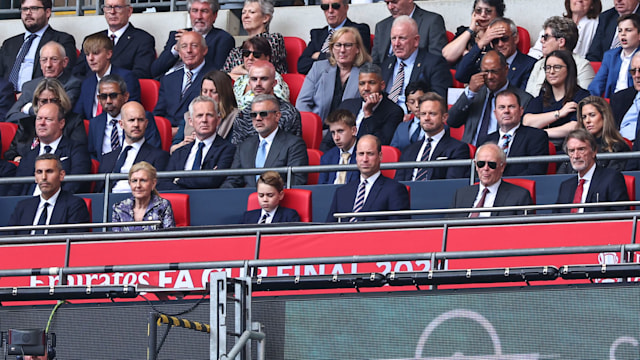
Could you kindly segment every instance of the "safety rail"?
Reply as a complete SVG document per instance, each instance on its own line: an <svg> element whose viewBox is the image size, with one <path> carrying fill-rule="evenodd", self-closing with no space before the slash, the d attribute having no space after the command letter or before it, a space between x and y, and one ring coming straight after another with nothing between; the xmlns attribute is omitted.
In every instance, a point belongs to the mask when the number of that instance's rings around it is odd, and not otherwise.
<svg viewBox="0 0 640 360"><path fill-rule="evenodd" d="M23 231L52 230L77 229L87 229L103 227L107 228L133 226L152 226L154 228L162 223L160 220L152 220L150 221L141 221L119 222L91 223L65 224L41 225L10 226L0 227L0 232L6 232L10 231L15 232Z"/></svg>

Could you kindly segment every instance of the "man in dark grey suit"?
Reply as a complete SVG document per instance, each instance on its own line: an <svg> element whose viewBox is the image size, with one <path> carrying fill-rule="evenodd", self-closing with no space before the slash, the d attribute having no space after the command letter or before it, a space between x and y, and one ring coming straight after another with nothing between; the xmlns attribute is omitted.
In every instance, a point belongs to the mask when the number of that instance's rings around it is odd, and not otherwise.
<svg viewBox="0 0 640 360"><path fill-rule="evenodd" d="M476 169L479 179L479 184L458 189L455 194L451 208L481 208L507 206L523 206L532 204L532 199L529 191L521 187L509 183L502 180L502 176L506 165L506 156L502 149L495 144L486 144L479 147L476 153L475 160ZM503 211L499 212L493 211L492 212L460 213L452 215L458 217L485 217L502 215L503 216L512 216L522 214L524 211Z"/></svg>
<svg viewBox="0 0 640 360"><path fill-rule="evenodd" d="M391 54L390 43L390 33L393 21L399 16L404 15L411 16L417 23L421 36L419 48L428 49L429 54L430 53L441 57L442 48L447 44L446 31L442 15L424 10L414 4L414 0L387 0L386 4L391 15L376 24L374 42L372 50L373 63L382 64L387 57Z"/></svg>
<svg viewBox="0 0 640 360"><path fill-rule="evenodd" d="M253 127L258 134L250 137L238 145L232 165L232 169L266 168L288 166L308 166L308 157L305 143L301 138L278 128L278 123L281 117L279 100L273 95L267 94L259 94L252 101L250 116L252 120ZM225 188L244 187L256 187L256 175L238 175L228 177L221 187ZM292 185L302 185L306 183L307 175L303 173L296 173L291 181Z"/></svg>

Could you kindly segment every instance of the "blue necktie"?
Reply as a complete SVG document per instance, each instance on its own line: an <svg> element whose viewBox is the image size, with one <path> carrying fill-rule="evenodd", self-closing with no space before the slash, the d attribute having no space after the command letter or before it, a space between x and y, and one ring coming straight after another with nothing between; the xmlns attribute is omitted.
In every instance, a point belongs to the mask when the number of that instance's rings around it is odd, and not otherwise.
<svg viewBox="0 0 640 360"><path fill-rule="evenodd" d="M120 154L114 167L112 172L115 173L120 173L123 166L126 160L128 153L132 148L131 144L130 146L125 147L124 151Z"/></svg>
<svg viewBox="0 0 640 360"><path fill-rule="evenodd" d="M18 88L19 76L21 66L34 40L38 36L35 34L30 34L27 38L23 43L22 47L20 49L13 66L9 76L9 80L14 86L14 88L17 92Z"/></svg>
<svg viewBox="0 0 640 360"><path fill-rule="evenodd" d="M205 145L202 141L198 144L198 148L191 170L201 170L202 161L203 153L203 149Z"/></svg>
<svg viewBox="0 0 640 360"><path fill-rule="evenodd" d="M418 141L420 137L420 133L422 130L420 126L418 126L414 131L411 136L410 141L412 143L414 143Z"/></svg>
<svg viewBox="0 0 640 360"><path fill-rule="evenodd" d="M256 155L255 162L255 167L258 168L263 168L266 160L267 153L266 149L267 145L267 141L264 139L260 141L259 147ZM259 175L256 175L256 182L259 177Z"/></svg>

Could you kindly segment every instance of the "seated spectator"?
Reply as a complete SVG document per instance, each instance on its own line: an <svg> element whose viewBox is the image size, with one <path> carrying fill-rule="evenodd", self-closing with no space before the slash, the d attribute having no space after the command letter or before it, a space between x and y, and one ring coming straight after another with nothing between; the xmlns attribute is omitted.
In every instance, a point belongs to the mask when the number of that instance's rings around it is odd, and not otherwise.
<svg viewBox="0 0 640 360"><path fill-rule="evenodd" d="M259 60L267 61L271 61L271 48L267 40L261 37L254 37L246 40L242 46L242 57L244 60L243 64L239 65L243 70L244 74L232 73L228 74L234 79L234 94L238 103L238 108L242 110L252 103L250 102L256 94L251 88L249 74L249 72L254 63ZM274 95L285 101L289 102L289 87L283 79L280 73L276 71L275 78L276 82L273 88Z"/></svg>
<svg viewBox="0 0 640 360"><path fill-rule="evenodd" d="M610 106L603 98L596 96L588 96L579 102L577 112L577 129L586 129L595 139L598 153L626 152L630 150L629 146L617 130ZM615 160L602 160L598 159L596 162L598 166L610 168L619 171L625 170L626 159ZM558 169L557 173L575 173L569 162L564 162Z"/></svg>
<svg viewBox="0 0 640 360"><path fill-rule="evenodd" d="M564 151L569 155L571 166L578 175L566 180L561 183L556 204L612 202L629 200L624 178L621 172L612 169L600 166L596 163L597 143L594 137L586 129L577 129L568 133L564 146ZM598 206L600 207L554 209L553 213L569 213L598 212L620 210L628 210L628 206Z"/></svg>
<svg viewBox="0 0 640 360"><path fill-rule="evenodd" d="M287 222L300 222L300 215L293 209L283 207L279 205L285 195L284 190L284 182L280 174L274 171L267 171L259 176L257 182L257 189L258 199L261 209L258 209L245 212L242 223L245 224L265 224Z"/></svg>
<svg viewBox="0 0 640 360"><path fill-rule="evenodd" d="M530 101L526 107L523 119L523 125L544 129L547 133L551 142L555 145L558 152L564 139L568 133L576 128L576 110L579 102L590 94L578 85L576 67L572 54L566 50L559 50L551 53L544 59L546 76L540 95Z"/></svg>
<svg viewBox="0 0 640 360"><path fill-rule="evenodd" d="M288 72L286 57L286 51L282 34L269 32L269 25L273 17L274 11L274 5L272 0L245 0L241 15L242 25L248 36L252 37L256 36L264 38L268 41L271 51L270 60L273 64L277 72L281 74ZM242 55L244 47L240 48L236 47L230 51L223 66L222 71L236 75L246 75L249 71L243 67L244 60Z"/></svg>
<svg viewBox="0 0 640 360"><path fill-rule="evenodd" d="M250 117L255 131L258 135L252 135L238 145L233 160L232 169L265 168L291 166L308 166L308 157L305 143L301 137L292 134L279 127L279 122L282 116L279 107L283 105L273 94L260 94L255 97L251 105ZM236 175L228 177L222 185L223 188L251 187L256 186L257 175ZM307 173L294 173L291 185L302 185L306 183ZM273 69L272 63L264 62L268 66Z"/></svg>
<svg viewBox="0 0 640 360"><path fill-rule="evenodd" d="M404 149L400 158L400 162L449 160L470 158L470 152L467 144L453 138L447 133L444 125L447 119L447 105L445 99L434 92L428 92L420 98L419 112L420 116L420 126L425 134L423 142L416 142ZM459 167L413 168L397 169L394 180L401 181L425 181L429 180L459 178L468 176L469 169L465 166Z"/></svg>
<svg viewBox="0 0 640 360"><path fill-rule="evenodd" d="M498 127L498 131L492 133L478 143L483 143L490 142L498 145L508 157L539 156L549 155L548 136L546 132L540 129L530 127L521 124L522 117L524 110L520 103L519 95L513 91L508 89L500 92L496 95L495 115L497 120ZM535 162L528 162L530 163L507 164L502 175L507 176L515 176L542 175L547 173L547 163Z"/></svg>
<svg viewBox="0 0 640 360"><path fill-rule="evenodd" d="M262 60L256 60L251 67L249 77L249 85L252 93L257 96L262 94L275 96L275 87L277 84L275 68L270 62ZM301 117L299 111L289 102L276 97L279 104L279 111L280 115L277 124L280 129L293 135L300 137L302 133ZM246 106L238 115L234 121L231 143L235 144L239 144L256 133L256 129L253 126L253 121L250 115L252 111L250 106Z"/></svg>
<svg viewBox="0 0 640 360"><path fill-rule="evenodd" d="M224 30L213 26L218 14L220 6L218 0L187 0L187 8L192 28L182 29L175 31L171 31L164 48L162 52L153 63L151 67L151 74L155 79L161 76L180 69L183 64L178 45L180 37L184 34L191 31L199 33L205 39L207 47L210 51L205 54L206 61L212 69L220 69L224 64L226 58L235 45L235 41L233 37Z"/></svg>
<svg viewBox="0 0 640 360"><path fill-rule="evenodd" d="M442 48L442 55L449 63L454 64L456 63L475 46L484 51L488 50L488 45L495 39L505 35L496 29L493 31L488 31L488 27L492 20L498 17L502 18L506 7L503 0L474 0L471 16L471 21L469 27L463 26L458 27L454 39Z"/></svg>
<svg viewBox="0 0 640 360"><path fill-rule="evenodd" d="M578 32L577 27L572 20L558 16L554 16L546 20L543 27L545 33L541 37L543 57L534 66L527 82L526 91L534 97L538 96L546 76L545 65L545 57L557 50L564 50L572 52L577 42L578 36ZM589 62L578 54L572 54L574 63L576 64L577 79L577 83L582 89L587 89L595 75L593 68Z"/></svg>
<svg viewBox="0 0 640 360"><path fill-rule="evenodd" d="M0 78L0 120L3 121L6 119L7 115L11 108L16 102L16 96L14 92L14 87L12 83L3 78Z"/></svg>
<svg viewBox="0 0 640 360"><path fill-rule="evenodd" d="M598 25L598 18L602 10L602 5L601 0L581 0L579 1L565 0L565 8L566 12L563 16L572 20L577 25L579 37L573 52L585 58L594 39ZM543 55L542 50L542 46L540 38L545 33L542 29L535 44L530 50L528 55L536 59L540 59Z"/></svg>
<svg viewBox="0 0 640 360"><path fill-rule="evenodd" d="M10 177L14 177L16 172L16 165L4 159L0 159L0 178ZM0 185L0 196L6 196L8 191L11 186L10 184ZM0 136L1 138L1 133ZM0 143L1 145L1 140Z"/></svg>
<svg viewBox="0 0 640 360"><path fill-rule="evenodd" d="M159 229L163 229L175 227L175 222L171 204L169 201L161 197L156 189L157 179L156 168L144 160L133 165L128 172L128 181L132 196L113 205L112 220L113 223L122 222L130 222L159 220L162 222L157 226L132 226L114 227L110 229L115 232L147 231Z"/></svg>
<svg viewBox="0 0 640 360"><path fill-rule="evenodd" d="M357 139L357 128L355 124L356 120L355 116L347 110L342 109L331 113L325 121L335 145L335 146L322 155L319 165L356 164L355 147ZM331 172L321 172L319 175L318 184L344 184L355 179L358 173L354 171L335 171Z"/></svg>
<svg viewBox="0 0 640 360"><path fill-rule="evenodd" d="M632 58L629 73L633 83L633 86L618 92L612 94L610 100L611 107L616 126L620 130L621 136L633 142L636 138L637 125L640 107L640 95L637 94L640 89L640 52L636 52Z"/></svg>
<svg viewBox="0 0 640 360"><path fill-rule="evenodd" d="M603 55L607 50L620 46L620 44L617 40L617 21L619 17L632 13L640 14L639 0L616 0L613 8L607 10L601 13L598 18L598 23L593 40L586 56L587 60L592 61L602 61Z"/></svg>
<svg viewBox="0 0 640 360"><path fill-rule="evenodd" d="M87 137L83 119L75 113L71 111L72 106L69 98L62 85L58 80L51 78L44 78L36 87L31 101L34 105L30 111L38 111L41 106L50 103L58 104L63 110L65 122L63 132L69 141L82 145L86 150ZM18 124L18 128L9 148L5 153L5 158L11 160L18 162L31 150L39 146L40 140L37 134L36 115L21 118Z"/></svg>
<svg viewBox="0 0 640 360"><path fill-rule="evenodd" d="M406 100L405 105L407 109L407 113L404 117L403 121L398 125L391 141L390 145L402 151L408 146L416 142L424 140L424 133L420 127L419 108L419 100L424 94L428 92L428 87L422 82L416 82L414 83L409 83L405 89L405 96Z"/></svg>
<svg viewBox="0 0 640 360"><path fill-rule="evenodd" d="M621 17L618 21L618 25L619 31L618 35L621 45L620 47L606 51L600 68L588 89L591 94L597 96L603 96L608 99L614 93L628 88L633 85L632 77L629 74L631 59L638 50L640 43L640 16L635 14L631 14Z"/></svg>
<svg viewBox="0 0 640 360"><path fill-rule="evenodd" d="M365 23L356 23L352 21L346 16L349 8L349 0L321 0L320 8L322 9L327 22L327 26L320 28L310 30L310 40L302 54L298 60L297 65L298 72L306 75L311 68L314 62L327 59L329 56L329 41L333 33L343 27L352 27L357 29L368 53L371 51L370 36L370 27Z"/></svg>
<svg viewBox="0 0 640 360"><path fill-rule="evenodd" d="M340 105L342 101L358 96L358 81L359 67L366 62L370 62L371 58L367 52L357 30L350 27L344 27L334 32L329 43L329 55L327 60L316 61L305 78L296 102L296 108L300 111L312 112L319 115L323 120Z"/></svg>
<svg viewBox="0 0 640 360"><path fill-rule="evenodd" d="M83 47L87 63L91 71L82 83L81 92L79 97L74 107L74 111L84 119L90 119L102 113L103 109L98 100L98 96L99 92L98 83L104 76L112 74L120 76L126 83L129 95L129 100L134 101L140 101L140 88L139 81L131 71L111 65L111 61L113 50L113 43L105 34L97 33L86 38Z"/></svg>

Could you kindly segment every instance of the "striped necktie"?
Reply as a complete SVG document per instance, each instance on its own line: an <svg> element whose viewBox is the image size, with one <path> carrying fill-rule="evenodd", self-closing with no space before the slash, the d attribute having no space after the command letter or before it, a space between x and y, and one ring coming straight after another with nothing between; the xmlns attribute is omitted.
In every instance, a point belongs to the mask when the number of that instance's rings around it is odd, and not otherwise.
<svg viewBox="0 0 640 360"><path fill-rule="evenodd" d="M433 138L429 137L428 136L425 140L426 144L423 151L420 161L429 161L429 158L431 150ZM420 168L417 173L416 176L415 181L423 181L428 179L427 175L428 175L429 168Z"/></svg>
<svg viewBox="0 0 640 360"><path fill-rule="evenodd" d="M364 206L367 181L365 178L360 184L357 192L355 201L352 212L360 212ZM353 217L348 221L352 222L356 222L358 221L358 217Z"/></svg>
<svg viewBox="0 0 640 360"><path fill-rule="evenodd" d="M399 97L402 91L403 86L404 82L404 70L405 64L401 61L399 65L399 69L397 74L394 79L392 87L389 93L389 97L392 101L397 103Z"/></svg>
<svg viewBox="0 0 640 360"><path fill-rule="evenodd" d="M30 34L25 40L22 45L18 53L13 66L10 73L9 77L9 81L14 85L14 88L17 92L18 88L19 76L21 66L34 40L38 36L35 34Z"/></svg>

